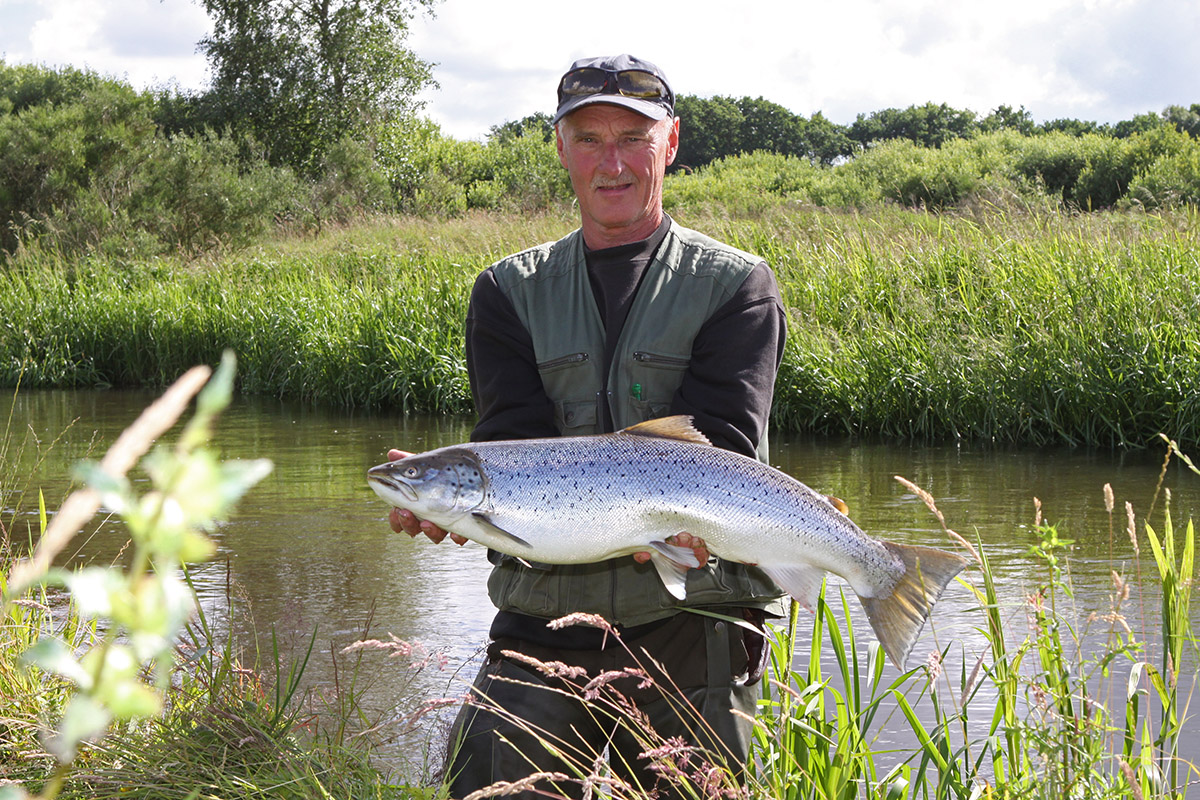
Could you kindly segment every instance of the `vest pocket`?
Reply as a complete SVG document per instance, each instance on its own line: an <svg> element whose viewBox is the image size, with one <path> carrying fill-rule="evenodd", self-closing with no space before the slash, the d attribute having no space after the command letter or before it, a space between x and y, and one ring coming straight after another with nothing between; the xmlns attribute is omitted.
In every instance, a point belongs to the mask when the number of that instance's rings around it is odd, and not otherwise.
<svg viewBox="0 0 1200 800"><path fill-rule="evenodd" d="M690 356L683 356L662 354L645 351L635 351L632 356L635 362L650 367L683 370L690 365Z"/></svg>
<svg viewBox="0 0 1200 800"><path fill-rule="evenodd" d="M556 422L559 429L565 435L570 435L577 429L583 428L588 433L593 432L598 422L598 415L597 402L594 398L589 400L555 402L555 408Z"/></svg>
<svg viewBox="0 0 1200 800"><path fill-rule="evenodd" d="M560 433L567 435L595 433L598 420L597 397L589 387L598 381L598 364L591 359L588 352L577 352L553 357L537 363L538 372L548 396L554 400L555 422Z"/></svg>
<svg viewBox="0 0 1200 800"><path fill-rule="evenodd" d="M587 352L579 352L549 359L536 364L539 373L543 373L552 372L586 362L591 358Z"/></svg>
<svg viewBox="0 0 1200 800"><path fill-rule="evenodd" d="M690 356L668 354L643 350L632 353L630 404L636 419L643 421L669 415L673 397L690 362Z"/></svg>

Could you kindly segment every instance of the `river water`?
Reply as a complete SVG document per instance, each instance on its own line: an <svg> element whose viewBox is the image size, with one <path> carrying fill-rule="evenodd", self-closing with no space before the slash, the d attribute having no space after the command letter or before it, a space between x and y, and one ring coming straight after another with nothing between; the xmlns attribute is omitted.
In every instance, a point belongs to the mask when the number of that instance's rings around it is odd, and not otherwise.
<svg viewBox="0 0 1200 800"><path fill-rule="evenodd" d="M485 588L488 566L482 548L416 541L389 531L385 507L364 482L365 469L384 460L389 446L418 451L468 439L471 419L343 411L259 398L239 398L220 420L215 444L223 458L271 458L275 471L241 502L234 517L213 533L219 555L193 571L203 606L212 621L237 632L248 653L259 643L268 662L273 640L286 652L300 652L316 630L314 652L304 679L325 697L347 682L345 658L335 670L333 654L359 639L396 637L414 646L412 655L390 659L378 651L365 653L359 679L363 705L387 724L432 698L464 693L493 615ZM955 548L922 501L893 478L901 475L932 494L950 527L985 549L994 567L1006 622L1017 637L1029 631L1027 599L1045 579L1045 567L1027 551L1036 543L1034 498L1062 537L1073 540L1069 564L1074 599L1059 597L1074 619L1085 651L1104 641L1109 626L1087 616L1109 611L1113 568L1131 578L1154 571L1144 538L1139 561L1125 531L1124 502L1132 502L1140 530L1160 482L1171 491L1171 513L1180 531L1200 504L1200 478L1175 460L1163 471L1164 446L1127 454L1070 449L1016 449L978 445L895 445L772 434L772 463L818 490L844 499L859 526L879 539ZM0 434L4 431L0 518L19 542L36 522L38 489L52 511L68 492L68 466L81 458L96 458L155 396L144 391L31 391L0 398ZM950 646L951 658L971 667L985 648L976 601L964 586L951 584L908 662L915 666L936 649ZM106 563L118 558L127 537L118 521L97 519L72 543L65 564ZM1155 631L1158 612L1153 584L1135 587L1123 610L1135 631ZM879 747L912 746L903 718L893 714L879 733ZM414 734L384 725L399 750L412 750ZM1117 510L1111 520L1105 509L1104 484L1114 489ZM1164 499L1160 493L1152 524L1161 531ZM1123 690L1128 660L1116 667L1114 682ZM868 630L852 599L855 630ZM835 672L832 652L823 654L827 672ZM436 725L420 729L436 739Z"/></svg>

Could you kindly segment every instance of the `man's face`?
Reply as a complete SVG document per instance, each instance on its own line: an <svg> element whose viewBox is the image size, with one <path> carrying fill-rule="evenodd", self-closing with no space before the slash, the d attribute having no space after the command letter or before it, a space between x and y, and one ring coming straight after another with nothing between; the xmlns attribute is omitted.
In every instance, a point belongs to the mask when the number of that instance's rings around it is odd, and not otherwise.
<svg viewBox="0 0 1200 800"><path fill-rule="evenodd" d="M571 113L559 123L557 145L561 163L567 169L580 205L584 238L589 247L595 249L633 242L648 237L662 221L662 188L665 169L674 160L678 147L678 119L656 121L619 106L596 102Z"/></svg>

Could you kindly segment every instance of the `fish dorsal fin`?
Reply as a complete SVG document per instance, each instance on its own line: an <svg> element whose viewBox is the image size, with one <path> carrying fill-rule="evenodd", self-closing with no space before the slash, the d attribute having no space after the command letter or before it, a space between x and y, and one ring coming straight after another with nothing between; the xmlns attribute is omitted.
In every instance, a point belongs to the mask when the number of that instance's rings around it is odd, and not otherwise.
<svg viewBox="0 0 1200 800"><path fill-rule="evenodd" d="M710 440L702 433L694 427L692 415L675 415L649 420L623 429L617 433L657 438L672 439L707 445L711 445Z"/></svg>
<svg viewBox="0 0 1200 800"><path fill-rule="evenodd" d="M845 516L849 516L849 509L847 504L840 498L830 495L825 495L825 497L833 506L837 510Z"/></svg>

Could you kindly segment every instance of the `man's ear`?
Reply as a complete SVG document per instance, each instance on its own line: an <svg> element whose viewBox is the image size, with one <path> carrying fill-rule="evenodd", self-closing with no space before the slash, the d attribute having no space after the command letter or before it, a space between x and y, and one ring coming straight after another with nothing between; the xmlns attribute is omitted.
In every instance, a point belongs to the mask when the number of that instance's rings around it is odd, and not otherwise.
<svg viewBox="0 0 1200 800"><path fill-rule="evenodd" d="M564 152L564 138L563 123L561 122L555 126L556 140L556 149L561 165L565 168L567 168Z"/></svg>
<svg viewBox="0 0 1200 800"><path fill-rule="evenodd" d="M671 128L668 137L668 147L666 156L666 165L669 166L673 163L677 154L679 146L679 133L680 119L675 116L672 121Z"/></svg>

